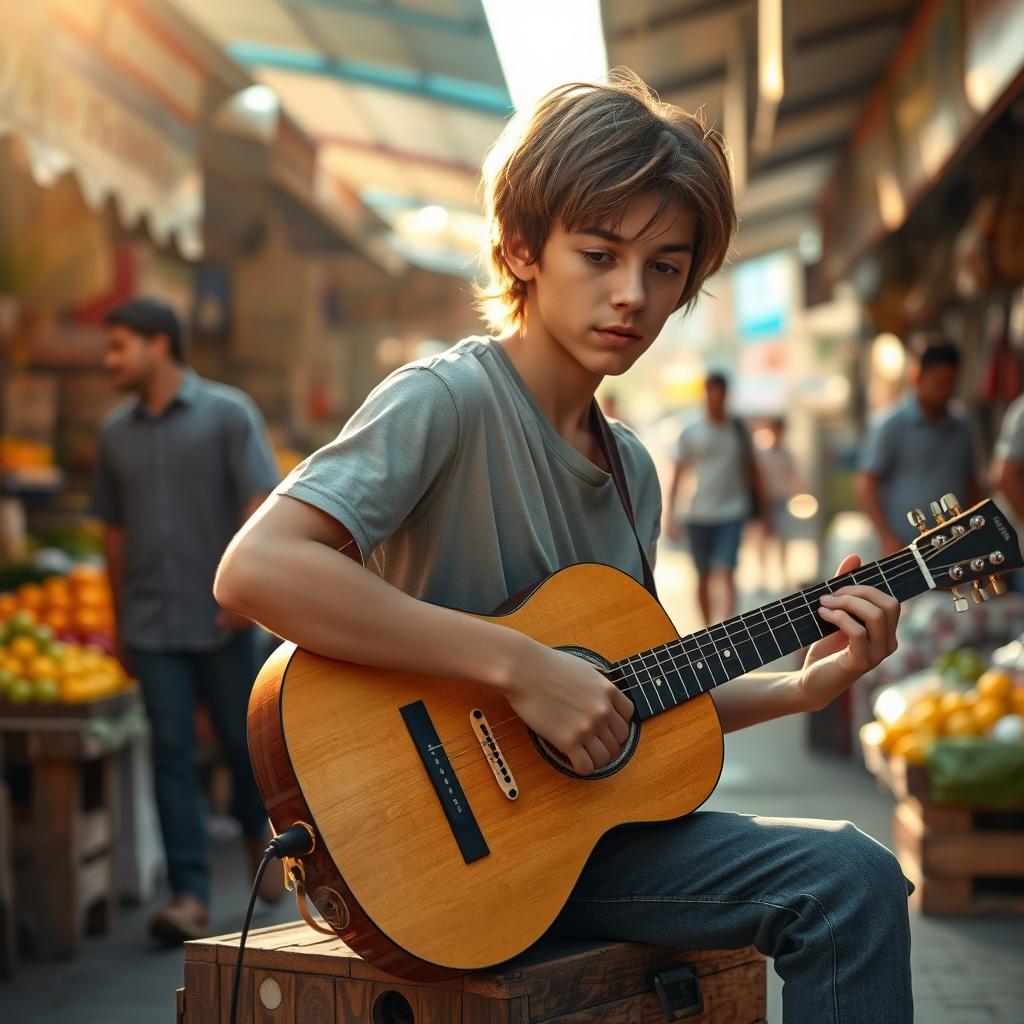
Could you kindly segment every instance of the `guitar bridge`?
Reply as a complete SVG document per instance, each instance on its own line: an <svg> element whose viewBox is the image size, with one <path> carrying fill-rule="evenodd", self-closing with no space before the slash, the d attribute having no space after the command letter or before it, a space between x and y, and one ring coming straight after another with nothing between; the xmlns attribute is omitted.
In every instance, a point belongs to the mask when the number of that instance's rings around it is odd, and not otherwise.
<svg viewBox="0 0 1024 1024"><path fill-rule="evenodd" d="M507 762L504 757L483 711L475 708L470 715L472 727L486 759L501 790L509 800L516 800L520 793Z"/></svg>

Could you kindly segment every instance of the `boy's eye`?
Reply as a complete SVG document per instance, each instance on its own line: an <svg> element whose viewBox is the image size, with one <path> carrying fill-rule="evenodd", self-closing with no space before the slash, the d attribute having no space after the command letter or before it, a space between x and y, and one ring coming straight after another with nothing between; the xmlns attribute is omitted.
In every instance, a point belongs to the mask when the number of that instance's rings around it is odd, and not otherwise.
<svg viewBox="0 0 1024 1024"><path fill-rule="evenodd" d="M654 266L658 273L665 275L678 274L679 272L678 268L670 264L663 262L656 262Z"/></svg>
<svg viewBox="0 0 1024 1024"><path fill-rule="evenodd" d="M606 262L606 258L611 259L610 254L602 251L583 251L584 258L593 263L598 265Z"/></svg>

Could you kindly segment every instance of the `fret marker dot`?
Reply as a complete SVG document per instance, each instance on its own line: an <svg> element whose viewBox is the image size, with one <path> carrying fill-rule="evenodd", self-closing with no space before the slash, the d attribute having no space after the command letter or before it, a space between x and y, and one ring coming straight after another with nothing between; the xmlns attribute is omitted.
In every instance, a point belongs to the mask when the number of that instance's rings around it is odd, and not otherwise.
<svg viewBox="0 0 1024 1024"><path fill-rule="evenodd" d="M731 652L728 650L723 651L724 657L728 658L731 656Z"/></svg>
<svg viewBox="0 0 1024 1024"><path fill-rule="evenodd" d="M662 684L662 680L663 679L659 678L656 681L656 685L660 687Z"/></svg>
<svg viewBox="0 0 1024 1024"><path fill-rule="evenodd" d="M698 661L696 665L697 669L701 669L704 667L702 662Z"/></svg>

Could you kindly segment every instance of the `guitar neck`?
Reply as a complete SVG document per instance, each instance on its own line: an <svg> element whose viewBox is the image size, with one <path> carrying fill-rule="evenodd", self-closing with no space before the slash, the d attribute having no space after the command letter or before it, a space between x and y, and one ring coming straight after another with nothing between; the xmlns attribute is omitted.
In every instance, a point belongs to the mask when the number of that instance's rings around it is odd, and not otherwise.
<svg viewBox="0 0 1024 1024"><path fill-rule="evenodd" d="M612 666L611 678L628 688L641 720L661 713L734 678L757 669L837 631L837 627L823 620L817 612L821 596L853 584L873 586L902 602L928 590L932 584L913 550L908 548L895 555L862 566L852 572L831 579L679 639L619 661Z"/></svg>

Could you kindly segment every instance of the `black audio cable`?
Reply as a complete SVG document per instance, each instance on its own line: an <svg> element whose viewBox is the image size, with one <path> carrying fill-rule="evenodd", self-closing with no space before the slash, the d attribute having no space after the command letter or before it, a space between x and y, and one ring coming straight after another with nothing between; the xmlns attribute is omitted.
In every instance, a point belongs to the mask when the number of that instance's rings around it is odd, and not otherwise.
<svg viewBox="0 0 1024 1024"><path fill-rule="evenodd" d="M254 880L241 934L233 979L229 1021L233 1024L237 1024L238 998L244 949L260 884L267 867L272 861L286 857L297 858L307 855L312 851L314 843L313 835L310 829L302 824L296 824L273 837L264 852Z"/></svg>

